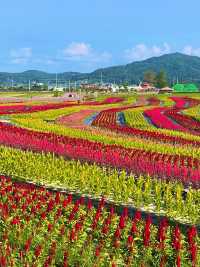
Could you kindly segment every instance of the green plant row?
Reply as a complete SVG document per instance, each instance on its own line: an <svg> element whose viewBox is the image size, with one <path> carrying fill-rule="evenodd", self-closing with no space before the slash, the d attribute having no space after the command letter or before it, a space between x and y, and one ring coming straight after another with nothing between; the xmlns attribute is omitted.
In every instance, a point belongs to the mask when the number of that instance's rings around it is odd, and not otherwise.
<svg viewBox="0 0 200 267"><path fill-rule="evenodd" d="M22 177L26 180L31 180L36 183L40 183L45 185L62 187L67 189L96 197L104 196L108 199L112 200L118 203L123 203L132 205L137 208L167 216L183 222L196 224L200 224L200 191L190 188L185 199L182 197L184 189L181 183L173 183L150 178L150 177L141 176L138 178L133 175L127 176L125 171L120 172L114 169L108 169L100 167L96 165L89 165L86 163L82 164L77 161L67 161L61 157L56 157L52 154L38 154L0 146L0 173L6 175Z"/></svg>
<svg viewBox="0 0 200 267"><path fill-rule="evenodd" d="M191 116L195 118L200 121L200 105L193 107L183 111L184 114Z"/></svg>

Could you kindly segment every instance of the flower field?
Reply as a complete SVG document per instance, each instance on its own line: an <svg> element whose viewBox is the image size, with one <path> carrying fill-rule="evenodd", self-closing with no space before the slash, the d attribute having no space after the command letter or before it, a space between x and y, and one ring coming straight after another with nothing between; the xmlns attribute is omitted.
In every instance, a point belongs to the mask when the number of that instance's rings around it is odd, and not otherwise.
<svg viewBox="0 0 200 267"><path fill-rule="evenodd" d="M200 217L200 128L199 114L200 97L184 96L141 96L109 97L81 103L74 102L32 103L12 103L0 105L0 253L0 266L134 266L144 267L155 266L161 267L180 266L196 267L200 265L199 245Z"/></svg>

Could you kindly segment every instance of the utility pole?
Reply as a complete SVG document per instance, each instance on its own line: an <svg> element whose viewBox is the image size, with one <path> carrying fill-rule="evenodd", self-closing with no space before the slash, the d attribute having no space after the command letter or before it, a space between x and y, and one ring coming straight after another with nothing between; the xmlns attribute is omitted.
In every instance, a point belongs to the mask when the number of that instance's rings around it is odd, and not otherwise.
<svg viewBox="0 0 200 267"><path fill-rule="evenodd" d="M102 71L101 74L101 86L103 84L103 80Z"/></svg>
<svg viewBox="0 0 200 267"><path fill-rule="evenodd" d="M71 87L70 83L70 79L69 82L69 93L71 89L70 87Z"/></svg>
<svg viewBox="0 0 200 267"><path fill-rule="evenodd" d="M58 86L57 72L56 75L56 90Z"/></svg>
<svg viewBox="0 0 200 267"><path fill-rule="evenodd" d="M31 81L29 79L29 93L31 90Z"/></svg>
<svg viewBox="0 0 200 267"><path fill-rule="evenodd" d="M65 86L64 84L65 90L66 92L67 90L67 85L66 81L64 82Z"/></svg>
<svg viewBox="0 0 200 267"><path fill-rule="evenodd" d="M77 85L76 80L75 83L75 90L76 92Z"/></svg>

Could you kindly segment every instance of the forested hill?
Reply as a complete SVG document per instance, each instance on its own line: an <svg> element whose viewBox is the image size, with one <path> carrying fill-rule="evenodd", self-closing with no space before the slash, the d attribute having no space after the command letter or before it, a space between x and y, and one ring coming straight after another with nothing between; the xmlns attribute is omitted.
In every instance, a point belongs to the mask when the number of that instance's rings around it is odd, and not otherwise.
<svg viewBox="0 0 200 267"><path fill-rule="evenodd" d="M101 73L104 82L122 82L137 83L143 79L143 75L146 71L151 70L157 72L164 70L167 74L169 81L171 82L174 80L179 79L179 81L191 81L195 82L200 83L200 57L186 55L179 53L172 53L174 54L169 54L158 57L154 57L143 61L134 62L126 65L115 66L106 68L98 69L91 73L65 72L58 74L58 79L63 80L69 80L73 81L80 80L88 80L89 82L93 82L100 81L101 77ZM55 80L56 73L48 73L40 71L34 70L31 70L20 73L10 73L0 72L0 82L5 82L12 78L16 82L26 82L29 80L36 80L42 82L42 81Z"/></svg>

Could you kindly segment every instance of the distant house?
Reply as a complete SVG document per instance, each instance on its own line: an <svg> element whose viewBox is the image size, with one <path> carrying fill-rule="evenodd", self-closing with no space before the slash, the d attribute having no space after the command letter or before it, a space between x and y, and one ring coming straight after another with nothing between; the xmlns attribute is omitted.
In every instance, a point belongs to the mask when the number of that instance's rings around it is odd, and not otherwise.
<svg viewBox="0 0 200 267"><path fill-rule="evenodd" d="M137 88L137 91L140 92L149 92L157 90L156 89L152 84L145 82L141 83L140 84Z"/></svg>
<svg viewBox="0 0 200 267"><path fill-rule="evenodd" d="M119 90L119 86L115 84L109 84L111 83L105 84L98 84L92 83L94 84L90 83L92 84L82 84L80 85L81 89L89 90L94 91L110 91L115 92Z"/></svg>
<svg viewBox="0 0 200 267"><path fill-rule="evenodd" d="M110 88L113 93L114 93L120 90L120 89L119 85L115 84L110 84Z"/></svg>
<svg viewBox="0 0 200 267"><path fill-rule="evenodd" d="M160 91L157 92L162 93L171 93L175 90L174 89L169 87L165 87L158 90Z"/></svg>
<svg viewBox="0 0 200 267"><path fill-rule="evenodd" d="M134 85L128 85L127 88L129 91L137 91L137 89L141 87L138 86L133 84Z"/></svg>
<svg viewBox="0 0 200 267"><path fill-rule="evenodd" d="M53 91L62 92L64 91L64 87L55 87L53 90Z"/></svg>
<svg viewBox="0 0 200 267"><path fill-rule="evenodd" d="M90 83L92 84L86 83L82 84L80 86L81 89L90 90L94 90L99 89L99 86L98 85L94 83L95 84Z"/></svg>

